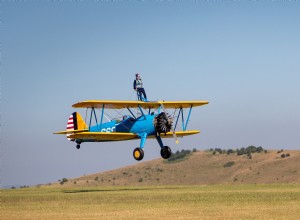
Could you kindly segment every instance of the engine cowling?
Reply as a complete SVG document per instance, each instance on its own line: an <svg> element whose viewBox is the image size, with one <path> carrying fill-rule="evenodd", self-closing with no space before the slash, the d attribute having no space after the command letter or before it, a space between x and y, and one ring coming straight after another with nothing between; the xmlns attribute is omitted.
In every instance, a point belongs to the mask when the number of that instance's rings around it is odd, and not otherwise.
<svg viewBox="0 0 300 220"><path fill-rule="evenodd" d="M173 122L171 118L167 113L163 112L159 114L154 118L154 125L156 132L160 135L161 133L165 133L165 134L171 130L172 126L172 122Z"/></svg>

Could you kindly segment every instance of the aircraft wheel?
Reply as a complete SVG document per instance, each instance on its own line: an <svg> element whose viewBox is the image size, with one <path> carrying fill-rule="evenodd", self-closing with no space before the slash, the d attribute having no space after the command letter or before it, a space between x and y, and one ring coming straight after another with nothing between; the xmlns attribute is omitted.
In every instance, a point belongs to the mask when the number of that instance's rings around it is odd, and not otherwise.
<svg viewBox="0 0 300 220"><path fill-rule="evenodd" d="M133 155L134 159L136 159L138 161L142 160L144 156L144 151L141 149L140 148L136 148L135 150L134 148Z"/></svg>
<svg viewBox="0 0 300 220"><path fill-rule="evenodd" d="M80 144L77 144L76 147L78 149L80 149Z"/></svg>
<svg viewBox="0 0 300 220"><path fill-rule="evenodd" d="M170 157L172 153L170 147L166 146L165 145L162 149L161 147L161 151L160 154L161 152L161 157L165 159L168 159Z"/></svg>

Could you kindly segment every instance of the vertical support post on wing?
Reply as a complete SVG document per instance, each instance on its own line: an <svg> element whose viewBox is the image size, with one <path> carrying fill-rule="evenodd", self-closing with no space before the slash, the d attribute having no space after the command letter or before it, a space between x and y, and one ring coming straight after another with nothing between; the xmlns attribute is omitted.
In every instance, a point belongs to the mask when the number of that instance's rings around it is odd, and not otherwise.
<svg viewBox="0 0 300 220"><path fill-rule="evenodd" d="M96 115L96 112L94 108L93 107L93 111L95 119L95 120L97 127L98 130L98 123Z"/></svg>
<svg viewBox="0 0 300 220"><path fill-rule="evenodd" d="M99 131L101 131L102 127L103 118L104 114L104 104L102 104L102 109L100 123L100 127Z"/></svg>
<svg viewBox="0 0 300 220"><path fill-rule="evenodd" d="M161 112L162 105L160 105L157 110L158 114L162 113Z"/></svg>
<svg viewBox="0 0 300 220"><path fill-rule="evenodd" d="M184 132L185 130L185 125L184 121L183 108L181 113L182 117L182 128Z"/></svg>
<svg viewBox="0 0 300 220"><path fill-rule="evenodd" d="M92 120L92 115L94 108L95 107L92 107L90 117L89 125L89 129L90 131Z"/></svg>
<svg viewBox="0 0 300 220"><path fill-rule="evenodd" d="M185 131L187 127L191 113L193 106L194 105L191 105L188 115L187 120L185 126L183 130Z"/></svg>
<svg viewBox="0 0 300 220"><path fill-rule="evenodd" d="M182 111L182 109L181 107L178 113L177 119L174 127L174 132L176 129L177 125L180 115Z"/></svg>

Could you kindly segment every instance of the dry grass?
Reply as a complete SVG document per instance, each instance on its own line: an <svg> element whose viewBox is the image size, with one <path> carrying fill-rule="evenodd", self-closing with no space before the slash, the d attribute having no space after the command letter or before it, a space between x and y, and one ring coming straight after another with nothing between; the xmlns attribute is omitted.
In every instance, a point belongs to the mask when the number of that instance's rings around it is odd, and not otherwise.
<svg viewBox="0 0 300 220"><path fill-rule="evenodd" d="M7 190L2 190L1 219L297 219L300 215L300 184L257 185L223 185L201 186L170 186L148 187L144 186L134 187L97 187L81 188L77 187L59 188L48 187Z"/></svg>
<svg viewBox="0 0 300 220"><path fill-rule="evenodd" d="M179 162L167 163L162 159L158 159L150 161L139 162L134 165L110 171L85 176L70 180L63 185L67 187L73 186L88 187L109 186L129 186L136 185L140 186L157 185L199 185L222 184L261 184L284 183L300 183L300 151L289 151L285 150L284 153L289 153L291 157L285 158L281 158L277 151L271 151L267 153L256 153L252 155L252 159L248 159L246 155L240 156L234 154L230 155L222 154L212 155L212 152L205 152L201 151L194 153L187 158ZM224 165L229 162L234 162L233 166L224 168ZM58 188L62 186L57 183Z"/></svg>

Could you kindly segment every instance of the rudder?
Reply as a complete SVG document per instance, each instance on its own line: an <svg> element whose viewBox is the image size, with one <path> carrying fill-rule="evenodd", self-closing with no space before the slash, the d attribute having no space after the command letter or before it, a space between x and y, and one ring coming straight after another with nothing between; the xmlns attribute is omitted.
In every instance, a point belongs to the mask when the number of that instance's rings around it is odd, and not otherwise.
<svg viewBox="0 0 300 220"><path fill-rule="evenodd" d="M70 116L68 120L66 130L69 131L83 130L87 129L87 126L80 114L77 112L73 112ZM73 139L68 138L68 136L69 136L67 133L67 136L68 140L73 141L75 140Z"/></svg>

